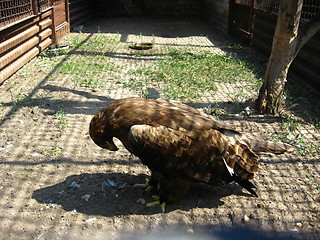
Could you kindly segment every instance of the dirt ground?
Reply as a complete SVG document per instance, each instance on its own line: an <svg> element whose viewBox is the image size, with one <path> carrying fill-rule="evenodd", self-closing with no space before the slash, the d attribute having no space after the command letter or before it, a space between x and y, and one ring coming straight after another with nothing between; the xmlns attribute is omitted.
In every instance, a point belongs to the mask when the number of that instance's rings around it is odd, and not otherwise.
<svg viewBox="0 0 320 240"><path fill-rule="evenodd" d="M302 156L297 152L280 155L266 154L261 155L261 168L254 181L258 189L259 198L252 197L235 184L219 187L214 187L195 183L188 194L181 201L168 205L165 213L161 213L159 206L147 207L136 201L141 198L151 201L150 195L132 186L136 183L142 183L149 174L148 170L138 159L131 155L117 142L121 149L117 152L109 152L101 149L92 142L88 134L88 124L95 113L115 99L139 95L135 91L125 88L118 88L115 81L109 75L105 88L94 89L77 85L68 75L64 75L59 72L59 66L51 69L39 67L40 58L35 58L0 86L1 117L0 128L0 233L1 239L245 239L320 239L319 154L315 151ZM94 20L85 25L81 34L92 36L100 25L100 31L105 34L121 34L124 44L152 39L155 44L155 48L161 51L169 46L203 48L219 52L228 44L226 39L198 20L138 19L117 18L117 19ZM246 102L242 100L234 101L240 92L250 98L255 98L257 93L239 84L220 83L215 94L204 96L200 99L192 101L192 105L199 108L218 103L232 113L223 119L243 133L266 136L271 133L281 133L283 126L280 118L253 114L246 117L240 113L246 106ZM115 48L112 57L123 66L130 68L136 65L153 64L153 56L137 57L135 51L127 49ZM320 131L310 124L302 124L297 128L312 144L319 144ZM160 90L151 85L148 90L153 97L162 96ZM130 77L128 71L122 70L123 78ZM56 115L59 109L64 109L64 116ZM64 61L70 56L66 55Z"/></svg>

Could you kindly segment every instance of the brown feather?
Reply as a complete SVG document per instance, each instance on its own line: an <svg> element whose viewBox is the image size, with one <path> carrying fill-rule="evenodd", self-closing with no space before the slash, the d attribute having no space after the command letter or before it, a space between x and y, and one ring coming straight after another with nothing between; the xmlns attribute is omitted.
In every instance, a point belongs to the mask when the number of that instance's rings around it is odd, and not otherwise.
<svg viewBox="0 0 320 240"><path fill-rule="evenodd" d="M253 151L250 144L252 140L233 130L224 123L189 106L175 101L134 98L129 98L115 101L106 108L95 115L90 124L90 135L94 142L101 146L114 151L116 148L111 138L117 137L129 151L140 158L143 164L147 165L152 172L152 178L157 183L161 201L174 201L183 196L188 190L190 182L203 182L215 185L220 185L235 181L255 195L252 189L254 185L249 181L259 169L258 162L258 157ZM183 189L178 191L175 189Z"/></svg>
<svg viewBox="0 0 320 240"><path fill-rule="evenodd" d="M291 152L296 150L296 148L291 145L285 143L279 142L275 142L263 139L256 137L250 136L248 138L250 142L251 148L256 152L269 152L279 154L286 152Z"/></svg>

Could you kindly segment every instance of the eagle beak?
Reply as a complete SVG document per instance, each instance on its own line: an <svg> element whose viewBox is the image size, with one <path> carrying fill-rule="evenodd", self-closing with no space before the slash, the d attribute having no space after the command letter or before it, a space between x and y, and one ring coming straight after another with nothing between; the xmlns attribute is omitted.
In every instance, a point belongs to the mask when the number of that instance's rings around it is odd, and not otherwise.
<svg viewBox="0 0 320 240"><path fill-rule="evenodd" d="M117 151L118 150L117 146L112 142L114 141L108 142L110 141L106 141L103 147L104 148L105 148L111 151Z"/></svg>

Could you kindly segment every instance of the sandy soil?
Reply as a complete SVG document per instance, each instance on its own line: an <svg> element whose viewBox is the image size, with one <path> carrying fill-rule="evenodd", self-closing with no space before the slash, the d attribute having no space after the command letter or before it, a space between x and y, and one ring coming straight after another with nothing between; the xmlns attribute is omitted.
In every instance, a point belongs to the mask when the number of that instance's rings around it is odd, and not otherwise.
<svg viewBox="0 0 320 240"><path fill-rule="evenodd" d="M316 151L303 156L296 152L281 155L265 154L261 156L261 170L256 176L254 181L258 188L259 198L252 197L235 184L219 187L215 187L199 184L194 184L187 196L177 203L168 205L165 213L161 213L159 207L147 207L136 201L141 198L151 201L150 196L141 189L133 188L134 183L142 183L149 175L149 171L138 159L131 155L117 142L121 149L117 152L108 152L97 147L90 139L88 133L88 125L93 115L99 110L115 99L139 95L133 90L122 88L115 88L115 81L111 78L102 89L92 89L79 86L66 75L61 74L58 68L39 67L38 63L42 59L35 59L0 86L1 115L0 130L0 231L1 239L217 239L258 239L320 239L320 217L319 174L320 170L319 155ZM104 34L121 34L125 42L129 42L151 38L155 41L155 47L159 49L167 47L166 42L184 47L188 43L209 48L219 52L224 44L224 38L197 20L192 19L175 21L156 19L120 19L95 20L85 25L84 34L91 34L98 24ZM279 133L283 130L280 118L256 115L245 117L240 114L230 114L223 118L236 129L244 133L264 136L269 133ZM229 110L241 112L246 106L245 102L232 103L239 92L247 91L247 95L253 99L257 94L236 84L225 84L221 83L218 92L193 101L192 105L199 108L205 107L212 103L219 103ZM301 125L298 130L312 143L319 144L320 132L311 125ZM116 58L118 49L115 49L115 61L130 64L139 64L150 63L152 59L137 59L131 50L123 57ZM66 113L63 119L55 114L60 108ZM161 96L161 90L150 87L150 91Z"/></svg>

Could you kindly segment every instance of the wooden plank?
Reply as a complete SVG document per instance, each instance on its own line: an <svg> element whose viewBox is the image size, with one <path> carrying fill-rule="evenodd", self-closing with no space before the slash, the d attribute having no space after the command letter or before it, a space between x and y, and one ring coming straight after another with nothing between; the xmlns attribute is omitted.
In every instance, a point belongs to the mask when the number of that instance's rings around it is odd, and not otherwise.
<svg viewBox="0 0 320 240"><path fill-rule="evenodd" d="M50 40L52 39L48 38L42 42L37 46L33 48L29 51L27 52L15 61L0 71L0 82L1 83L19 69L29 61L46 48L50 45L52 41Z"/></svg>
<svg viewBox="0 0 320 240"><path fill-rule="evenodd" d="M54 6L54 25L57 26L61 24L67 20L66 15L67 17L66 13L66 9L64 4L65 3Z"/></svg>
<svg viewBox="0 0 320 240"><path fill-rule="evenodd" d="M26 30L7 40L1 43L0 44L0 54L2 54L7 51L14 48L15 47L27 39L31 37L37 33L51 26L52 24L52 20L48 18L48 19L42 21L37 25L31 27Z"/></svg>
<svg viewBox="0 0 320 240"><path fill-rule="evenodd" d="M52 31L51 29L46 29L46 30L36 35L17 47L13 50L9 52L0 58L0 69L4 67L9 64L29 50L38 44L43 41L51 35Z"/></svg>
<svg viewBox="0 0 320 240"><path fill-rule="evenodd" d="M68 33L70 32L70 26L68 22L65 22L61 24L56 28L55 33L55 39L53 40L53 44L55 44Z"/></svg>

